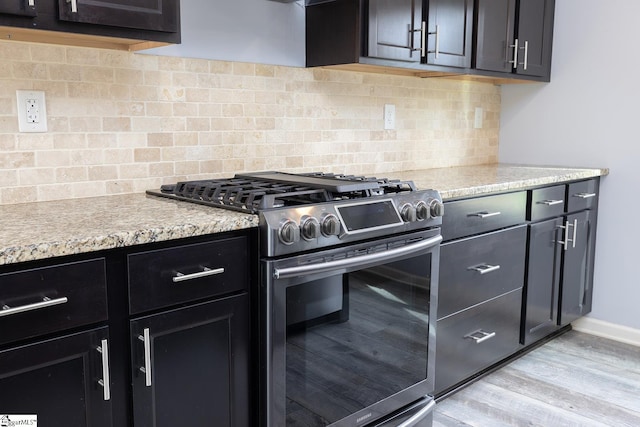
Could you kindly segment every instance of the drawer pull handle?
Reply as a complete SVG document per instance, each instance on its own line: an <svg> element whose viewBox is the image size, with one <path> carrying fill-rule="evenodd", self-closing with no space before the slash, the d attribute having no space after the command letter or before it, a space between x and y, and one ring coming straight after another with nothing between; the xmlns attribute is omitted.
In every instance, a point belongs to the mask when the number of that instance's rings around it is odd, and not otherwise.
<svg viewBox="0 0 640 427"><path fill-rule="evenodd" d="M149 328L143 328L143 335L139 335L138 339L144 343L144 365L138 369L145 374L145 385L149 388L152 384L152 377L151 356L150 339L150 335Z"/></svg>
<svg viewBox="0 0 640 427"><path fill-rule="evenodd" d="M20 313L44 308L56 305L63 304L68 302L68 298L64 297L53 299L47 297L43 297L41 302L39 302L17 307L11 307L5 304L0 311L0 317L7 316Z"/></svg>
<svg viewBox="0 0 640 427"><path fill-rule="evenodd" d="M488 212L484 211L486 212L480 212L471 214L468 216L477 217L478 217L482 219L491 217L501 215L501 212Z"/></svg>
<svg viewBox="0 0 640 427"><path fill-rule="evenodd" d="M97 381L103 388L103 397L105 401L110 400L110 383L109 362L108 341L104 338L101 342L101 346L96 349L101 354L102 360L102 371L103 377Z"/></svg>
<svg viewBox="0 0 640 427"><path fill-rule="evenodd" d="M542 204L548 206L552 206L564 203L564 200L541 200L543 201L538 201L537 204Z"/></svg>
<svg viewBox="0 0 640 427"><path fill-rule="evenodd" d="M66 0L66 2L71 4L71 11L72 13L76 13L78 12L77 5L77 0Z"/></svg>
<svg viewBox="0 0 640 427"><path fill-rule="evenodd" d="M476 266L468 267L467 270L475 271L483 275L500 269L500 265L481 264Z"/></svg>
<svg viewBox="0 0 640 427"><path fill-rule="evenodd" d="M578 194L574 194L573 197L577 197L579 198L586 199L596 197L596 193L576 193Z"/></svg>
<svg viewBox="0 0 640 427"><path fill-rule="evenodd" d="M225 269L224 268L210 269L206 267L203 267L203 271L195 273L189 274L184 274L180 272L176 272L176 275L172 279L174 283L195 279L210 276L224 273Z"/></svg>
<svg viewBox="0 0 640 427"><path fill-rule="evenodd" d="M477 330L472 332L464 336L465 339L469 338L470 339L474 340L476 344L479 344L492 338L496 336L496 332L486 332L480 329Z"/></svg>

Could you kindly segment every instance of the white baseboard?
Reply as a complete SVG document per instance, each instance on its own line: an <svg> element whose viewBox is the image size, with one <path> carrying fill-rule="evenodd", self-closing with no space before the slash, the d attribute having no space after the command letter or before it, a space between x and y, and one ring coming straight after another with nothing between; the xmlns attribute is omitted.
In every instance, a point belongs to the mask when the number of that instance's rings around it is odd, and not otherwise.
<svg viewBox="0 0 640 427"><path fill-rule="evenodd" d="M588 317L583 317L571 323L574 330L598 336L620 342L640 347L640 330L625 326L611 323Z"/></svg>

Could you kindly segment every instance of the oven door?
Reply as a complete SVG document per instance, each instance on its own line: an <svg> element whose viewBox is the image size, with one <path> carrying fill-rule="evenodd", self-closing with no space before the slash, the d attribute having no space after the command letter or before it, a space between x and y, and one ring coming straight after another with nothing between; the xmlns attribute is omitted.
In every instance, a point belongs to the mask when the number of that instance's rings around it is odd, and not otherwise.
<svg viewBox="0 0 640 427"><path fill-rule="evenodd" d="M297 426L363 426L374 422L378 424L387 416L396 416L403 408L428 399L434 388L435 337L440 229L429 230L282 259L263 260L262 315L262 415L268 427ZM430 409L420 411L420 416L412 416L406 426L421 425L421 419L429 415Z"/></svg>

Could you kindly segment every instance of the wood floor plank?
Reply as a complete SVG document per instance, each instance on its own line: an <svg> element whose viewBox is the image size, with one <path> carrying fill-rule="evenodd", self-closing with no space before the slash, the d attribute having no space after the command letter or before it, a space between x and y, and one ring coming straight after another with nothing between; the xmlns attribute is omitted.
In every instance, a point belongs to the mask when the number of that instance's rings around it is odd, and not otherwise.
<svg viewBox="0 0 640 427"><path fill-rule="evenodd" d="M476 427L563 426L611 426L640 427L640 348L577 332L571 331L557 338L442 401L438 403L434 416L434 427L472 426Z"/></svg>

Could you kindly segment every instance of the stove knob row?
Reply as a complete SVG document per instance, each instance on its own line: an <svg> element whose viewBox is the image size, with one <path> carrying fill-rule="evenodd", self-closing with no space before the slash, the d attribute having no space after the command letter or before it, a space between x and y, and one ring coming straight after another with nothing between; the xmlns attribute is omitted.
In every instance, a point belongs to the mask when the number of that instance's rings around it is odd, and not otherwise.
<svg viewBox="0 0 640 427"><path fill-rule="evenodd" d="M429 199L426 201L419 201L414 205L406 203L401 206L400 211L401 218L406 222L413 222L417 220L421 221L442 216L444 212L444 206L442 202L436 199Z"/></svg>

